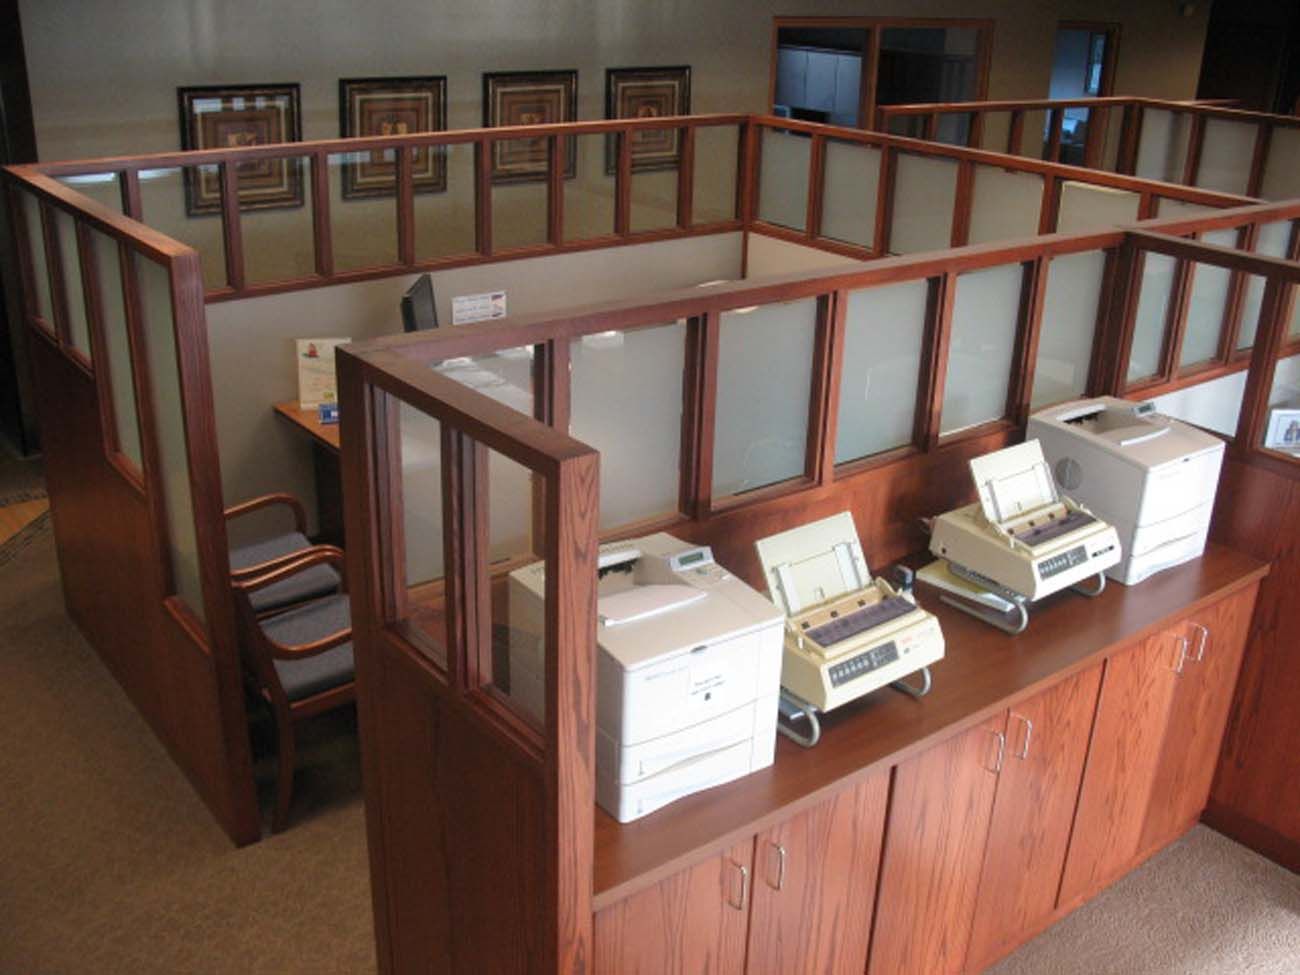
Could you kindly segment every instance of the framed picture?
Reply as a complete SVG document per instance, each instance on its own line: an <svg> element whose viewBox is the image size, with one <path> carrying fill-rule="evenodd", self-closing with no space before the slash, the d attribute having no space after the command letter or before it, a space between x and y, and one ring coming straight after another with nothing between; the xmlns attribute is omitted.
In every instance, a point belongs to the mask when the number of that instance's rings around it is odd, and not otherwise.
<svg viewBox="0 0 1300 975"><path fill-rule="evenodd" d="M1271 410L1264 444L1266 448L1291 452L1300 451L1300 408L1275 408Z"/></svg>
<svg viewBox="0 0 1300 975"><path fill-rule="evenodd" d="M674 66L669 67L617 68L606 69L605 116L611 119L638 119L690 114L690 66ZM631 158L633 171L675 168L680 160L680 140L678 130L645 130L631 134ZM606 140L606 173L612 176L617 168L617 138L612 136Z"/></svg>
<svg viewBox="0 0 1300 975"><path fill-rule="evenodd" d="M339 79L340 135L344 137L399 135L444 130L446 126L446 76ZM377 150L369 153L358 153L342 166L342 197L348 199L396 195L396 155L394 150ZM413 155L413 185L415 193L435 193L446 191L446 153L441 147L427 146L415 149Z"/></svg>
<svg viewBox="0 0 1300 975"><path fill-rule="evenodd" d="M484 126L491 127L560 123L576 120L577 70L569 71L484 73L483 78L484 100ZM503 183L545 180L548 169L548 138L499 140L493 144L491 165L493 181ZM566 139L564 177L573 178L576 173L576 137Z"/></svg>
<svg viewBox="0 0 1300 975"><path fill-rule="evenodd" d="M298 84L182 87L177 89L182 150L222 149L301 141L299 88ZM259 160L238 164L239 207L243 210L298 207L303 203L302 160ZM183 170L187 213L191 216L220 212L220 178L216 167L188 167Z"/></svg>

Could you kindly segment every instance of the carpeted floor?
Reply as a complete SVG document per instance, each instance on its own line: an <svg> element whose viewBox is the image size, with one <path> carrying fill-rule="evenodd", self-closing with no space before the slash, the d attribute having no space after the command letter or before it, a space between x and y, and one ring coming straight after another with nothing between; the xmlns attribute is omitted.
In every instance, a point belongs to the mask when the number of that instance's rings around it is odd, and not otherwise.
<svg viewBox="0 0 1300 975"><path fill-rule="evenodd" d="M47 514L0 547L0 709L7 737L0 751L0 975L291 975L295 973L367 975L375 970L363 821L350 716L317 725L304 749L293 827L245 850L233 850L180 773L64 613ZM991 971L991 975L1300 975L1300 879L1205 828L1200 828ZM39 490L38 472L0 459L0 501ZM274 765L262 758L258 777L268 783Z"/></svg>

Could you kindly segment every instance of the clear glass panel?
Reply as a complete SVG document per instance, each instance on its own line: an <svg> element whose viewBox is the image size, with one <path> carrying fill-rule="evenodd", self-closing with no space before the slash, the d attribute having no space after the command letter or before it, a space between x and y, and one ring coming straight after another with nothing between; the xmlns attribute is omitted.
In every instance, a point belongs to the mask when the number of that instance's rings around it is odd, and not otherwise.
<svg viewBox="0 0 1300 975"><path fill-rule="evenodd" d="M1059 233L1081 233L1089 231L1109 229L1118 225L1128 225L1137 221L1140 198L1137 193L1106 187L1094 186L1074 181L1067 181L1062 184L1057 229Z"/></svg>
<svg viewBox="0 0 1300 975"><path fill-rule="evenodd" d="M433 366L439 373L529 416L534 415L533 378L533 361L534 351L532 346L520 346L476 357L459 357L446 360Z"/></svg>
<svg viewBox="0 0 1300 975"><path fill-rule="evenodd" d="M205 618L192 501L183 403L177 357L170 282L167 270L149 259L137 257L143 340L152 395L152 413L156 429L160 479L167 531L174 591L200 619Z"/></svg>
<svg viewBox="0 0 1300 975"><path fill-rule="evenodd" d="M75 220L70 214L56 207L51 209L57 231L60 265L63 279L69 330L72 347L84 357L90 359L92 355Z"/></svg>
<svg viewBox="0 0 1300 975"><path fill-rule="evenodd" d="M507 694L511 705L539 728L544 724L545 712L546 632L545 575L552 566L544 565L544 519L531 517L535 507L540 513L545 494L544 484L539 478L535 489L532 472L493 450L488 450L489 477L489 535L493 539L491 560L492 683ZM627 584L623 573L610 573L620 578L609 585Z"/></svg>
<svg viewBox="0 0 1300 975"><path fill-rule="evenodd" d="M307 278L315 274L315 251L313 239L313 219L308 162L304 157L241 164L236 168L240 199L256 199L272 183L284 188L282 195L299 201L271 206L242 205L239 213L244 256L245 279L251 284Z"/></svg>
<svg viewBox="0 0 1300 975"><path fill-rule="evenodd" d="M1195 182L1197 186L1229 193L1244 194L1249 180L1258 126L1253 123L1244 123L1209 117L1205 123L1203 143Z"/></svg>
<svg viewBox="0 0 1300 975"><path fill-rule="evenodd" d="M1037 236L1044 180L1038 175L1014 172L988 166L976 166L975 171L969 238L969 243L974 244Z"/></svg>
<svg viewBox="0 0 1300 975"><path fill-rule="evenodd" d="M1269 397L1269 413L1263 436L1263 447L1283 451L1295 456L1300 456L1300 356L1293 356L1276 361Z"/></svg>
<svg viewBox="0 0 1300 975"><path fill-rule="evenodd" d="M399 421L401 456L402 525L405 550L405 583L415 605L429 600L421 597L420 588L442 578L445 572L442 502L441 446L441 425L437 420L404 403L399 403ZM433 634L445 646L445 631Z"/></svg>
<svg viewBox="0 0 1300 975"><path fill-rule="evenodd" d="M53 317L51 312L50 285L44 242L42 218L38 198L25 191L16 191L27 236L30 262L32 273L33 293L27 296L32 310L37 317L43 320L49 328L53 329Z"/></svg>
<svg viewBox="0 0 1300 975"><path fill-rule="evenodd" d="M634 232L648 231L675 227L677 223L677 209L678 157L680 142L680 130L672 129L637 130L632 139L632 175L630 229Z"/></svg>
<svg viewBox="0 0 1300 975"><path fill-rule="evenodd" d="M877 148L828 139L825 145L825 162L821 227L823 236L867 247L874 246L878 188L881 151Z"/></svg>
<svg viewBox="0 0 1300 975"><path fill-rule="evenodd" d="M1217 358L1232 277L1232 272L1224 268L1199 262L1194 264L1187 318L1180 354L1180 366L1185 367ZM1233 229L1204 233L1201 238L1204 243L1233 248L1237 245L1238 231Z"/></svg>
<svg viewBox="0 0 1300 975"><path fill-rule="evenodd" d="M574 178L565 180L564 191L563 233L565 242L613 235L614 230L616 202L616 141L602 134L575 137L578 155L578 167Z"/></svg>
<svg viewBox="0 0 1300 975"><path fill-rule="evenodd" d="M1044 136L1047 126L1048 114L1047 110L1031 110L1023 113L1022 141L1018 155L1041 160L1044 155L1046 147Z"/></svg>
<svg viewBox="0 0 1300 975"><path fill-rule="evenodd" d="M360 191L356 187L357 176L373 165L372 152L334 153L328 157L331 237L334 270L341 271L397 264L398 256L397 243L396 200L392 194L376 196L370 190Z"/></svg>
<svg viewBox="0 0 1300 975"><path fill-rule="evenodd" d="M694 176L695 180L692 199L693 223L698 225L731 220L736 217L736 203L739 144L739 126L699 126L695 128Z"/></svg>
<svg viewBox="0 0 1300 975"><path fill-rule="evenodd" d="M211 290L226 286L225 252L220 213L220 186L217 166L143 170L139 173L142 220L146 225L198 251L201 261L205 288Z"/></svg>
<svg viewBox="0 0 1300 975"><path fill-rule="evenodd" d="M118 174L114 172L57 177L57 181L74 191L90 199L116 213L122 213L122 205L121 186Z"/></svg>
<svg viewBox="0 0 1300 975"><path fill-rule="evenodd" d="M902 254L945 249L950 245L955 202L958 164L952 160L897 153L891 230L888 247L889 253Z"/></svg>
<svg viewBox="0 0 1300 975"><path fill-rule="evenodd" d="M1237 349L1253 348L1265 284L1265 278L1255 275L1248 275L1244 292L1241 325L1238 335ZM1280 258L1286 255L1291 233L1291 221L1279 221L1262 225L1258 230L1254 252L1261 255Z"/></svg>
<svg viewBox="0 0 1300 975"><path fill-rule="evenodd" d="M713 480L713 498L738 494L801 475L805 470L808 417L817 311L816 299L803 300L722 314L720 326Z"/></svg>
<svg viewBox="0 0 1300 975"><path fill-rule="evenodd" d="M142 469L141 449L124 299L122 288L120 255L116 240L91 229L90 238L98 281L101 304L100 310L108 363L99 363L99 369L105 369L113 406L115 437L118 451L129 459L138 471Z"/></svg>
<svg viewBox="0 0 1300 975"><path fill-rule="evenodd" d="M913 438L916 400L930 282L921 280L852 292L845 312L845 338L838 413L835 461L841 463L909 444Z"/></svg>
<svg viewBox="0 0 1300 975"><path fill-rule="evenodd" d="M1260 194L1264 199L1275 200L1292 199L1300 196L1300 128L1276 126L1273 130L1265 162Z"/></svg>
<svg viewBox="0 0 1300 975"><path fill-rule="evenodd" d="M1247 372L1241 371L1206 382L1186 387L1152 399L1158 412L1227 436L1234 436L1242 403Z"/></svg>
<svg viewBox="0 0 1300 975"><path fill-rule="evenodd" d="M473 144L463 143L429 148L426 155L415 149L414 172L426 174L415 183L414 205L415 252L417 261L472 254L476 251L475 190L475 156Z"/></svg>
<svg viewBox="0 0 1300 975"><path fill-rule="evenodd" d="M1172 257L1147 252L1142 258L1142 272L1133 338L1127 372L1127 381L1132 382L1159 374L1165 337L1168 305L1176 262Z"/></svg>
<svg viewBox="0 0 1300 975"><path fill-rule="evenodd" d="M601 451L600 524L601 530L678 510L683 372L685 367L685 323L678 323L631 331L613 331L584 336L571 342L571 435Z"/></svg>
<svg viewBox="0 0 1300 975"><path fill-rule="evenodd" d="M1043 314L1031 396L1031 409L1081 396L1086 389L1105 268L1105 254L1101 252L1086 252L1056 257L1049 264Z"/></svg>
<svg viewBox="0 0 1300 975"><path fill-rule="evenodd" d="M802 231L806 229L806 223L811 142L810 136L764 128L762 134L759 181L758 216L760 220Z"/></svg>
<svg viewBox="0 0 1300 975"><path fill-rule="evenodd" d="M1141 122L1135 173L1139 178L1182 183L1190 132L1190 116L1184 113L1177 113L1146 107L1141 111Z"/></svg>
<svg viewBox="0 0 1300 975"><path fill-rule="evenodd" d="M950 347L941 418L941 433L948 434L1006 416L1011 365L1019 323L1023 269L1018 263L959 275L956 280Z"/></svg>
<svg viewBox="0 0 1300 975"><path fill-rule="evenodd" d="M1064 164L1084 166L1088 130L1091 123L1092 110L1085 107L1070 107L1062 110L1062 124L1059 155L1059 161Z"/></svg>
<svg viewBox="0 0 1300 975"><path fill-rule="evenodd" d="M965 112L943 113L938 116L935 132L935 141L945 144L957 146L965 146L969 137L971 115Z"/></svg>
<svg viewBox="0 0 1300 975"><path fill-rule="evenodd" d="M528 139L511 139L494 141L494 159L501 160L501 167L509 167L508 173L494 178L491 194L492 206L492 244L494 252L545 244L548 238L548 174L551 154L549 137ZM570 144L566 160L574 157L578 149Z"/></svg>

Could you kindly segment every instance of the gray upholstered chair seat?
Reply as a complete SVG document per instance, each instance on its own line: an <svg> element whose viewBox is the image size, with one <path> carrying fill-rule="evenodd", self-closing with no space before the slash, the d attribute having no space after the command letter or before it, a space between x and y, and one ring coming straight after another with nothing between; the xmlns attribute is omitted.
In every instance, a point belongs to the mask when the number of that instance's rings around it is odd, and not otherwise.
<svg viewBox="0 0 1300 975"><path fill-rule="evenodd" d="M308 644L350 627L349 596L343 592L293 608L261 622L261 629L270 640L286 645ZM292 660L276 658L272 661L289 702L298 701L350 682L354 679L354 661L352 643L350 641L319 654Z"/></svg>
<svg viewBox="0 0 1300 975"><path fill-rule="evenodd" d="M336 593L341 583L339 574L329 565L319 564L249 594L250 602L254 611L259 614L271 612L309 600ZM292 531L269 537L250 544L231 548L230 554L231 568L236 571L258 565L309 548L311 543L303 533Z"/></svg>

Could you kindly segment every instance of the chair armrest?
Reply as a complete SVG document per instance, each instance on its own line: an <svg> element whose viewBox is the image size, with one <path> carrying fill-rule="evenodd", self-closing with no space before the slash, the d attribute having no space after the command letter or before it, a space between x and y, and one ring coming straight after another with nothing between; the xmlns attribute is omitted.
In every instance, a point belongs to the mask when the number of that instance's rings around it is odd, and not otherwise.
<svg viewBox="0 0 1300 975"><path fill-rule="evenodd" d="M352 630L350 626L305 644L283 644L265 636L265 641L272 649L274 656L289 660L305 658L319 654L347 642L352 639Z"/></svg>
<svg viewBox="0 0 1300 975"><path fill-rule="evenodd" d="M305 510L299 499L289 493L270 493L227 507L224 512L225 519L229 520L254 511L277 505L287 506L293 514L296 529L305 536L307 529L307 524Z"/></svg>
<svg viewBox="0 0 1300 975"><path fill-rule="evenodd" d="M287 578L318 564L329 563L337 567L344 581L344 589L346 590L345 554L341 549L330 545L316 545L272 563L275 567L249 578L243 573L232 576L232 587L246 595Z"/></svg>

